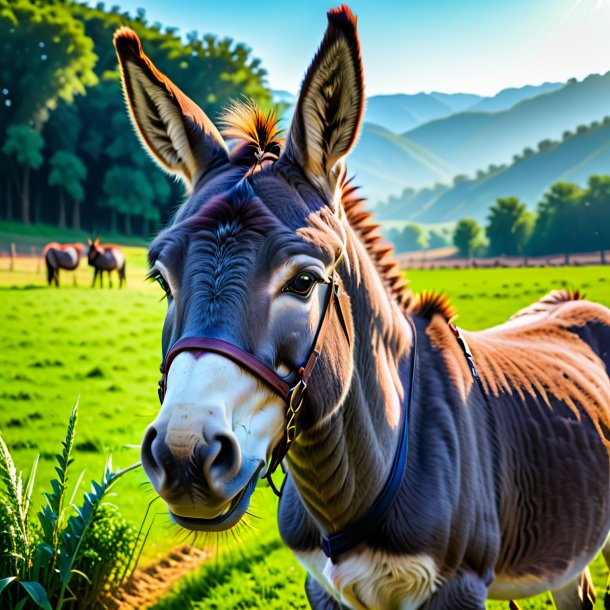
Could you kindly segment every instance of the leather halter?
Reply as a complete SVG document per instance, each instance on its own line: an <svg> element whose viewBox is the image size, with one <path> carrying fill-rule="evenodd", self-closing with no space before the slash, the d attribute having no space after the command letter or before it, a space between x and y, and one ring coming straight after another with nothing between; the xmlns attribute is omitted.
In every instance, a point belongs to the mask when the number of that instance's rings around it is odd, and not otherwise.
<svg viewBox="0 0 610 610"><path fill-rule="evenodd" d="M163 403L167 387L167 377L172 363L181 352L188 351L200 353L215 353L230 359L256 377L281 397L286 404L285 422L282 439L274 448L266 472L266 477L275 493L279 495L271 476L283 460L298 432L298 415L302 406L305 391L322 351L328 328L329 311L334 303L338 318L348 341L350 340L345 318L342 310L340 294L335 272L333 270L328 286L325 302L313 347L304 365L296 368L287 378L298 380L292 387L270 367L250 353L235 344L216 338L191 336L180 339L169 350L160 367L162 373L158 390L160 402Z"/></svg>

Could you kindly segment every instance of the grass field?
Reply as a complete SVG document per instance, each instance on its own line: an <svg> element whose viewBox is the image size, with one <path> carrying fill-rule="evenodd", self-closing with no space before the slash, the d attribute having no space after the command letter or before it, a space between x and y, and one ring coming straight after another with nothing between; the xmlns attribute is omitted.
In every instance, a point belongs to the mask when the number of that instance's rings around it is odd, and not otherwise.
<svg viewBox="0 0 610 610"><path fill-rule="evenodd" d="M143 283L146 267L144 249L127 249L128 286L125 290L90 289L91 272L84 265L77 274L79 287L74 287L69 273L62 277L62 289L47 289L35 259L18 259L15 272L7 271L7 260L0 261L0 428L19 466L27 470L36 453L42 454L35 500L41 502L42 483L48 479L72 406L80 395L80 415L73 482L83 467L87 470L83 486L92 477L99 477L108 452L113 454L115 463L123 468L138 460L138 448L145 426L152 421L159 405L156 390L160 352L160 333L165 308L158 287ZM156 609L307 608L303 592L304 573L278 538L275 521L276 501L270 490L262 486L254 495L250 519L237 533L237 543L233 533L198 541L227 549L195 574L185 579ZM470 330L501 323L512 313L555 287L579 287L590 297L610 305L610 267L583 267L577 268L465 270L409 272L415 291L431 288L443 289L451 296L460 313L458 324ZM153 494L141 471L128 475L118 484L115 502L129 519L138 524ZM158 515L145 552L147 562L186 538L169 521L160 502L154 505ZM526 610L548 608L547 596L522 604ZM605 571L597 561L594 576L598 586L605 585ZM506 604L489 603L489 609L507 608Z"/></svg>

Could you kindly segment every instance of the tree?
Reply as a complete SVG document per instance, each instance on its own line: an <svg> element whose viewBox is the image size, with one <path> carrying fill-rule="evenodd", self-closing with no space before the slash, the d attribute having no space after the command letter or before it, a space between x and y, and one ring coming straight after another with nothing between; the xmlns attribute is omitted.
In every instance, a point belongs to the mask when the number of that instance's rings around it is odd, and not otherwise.
<svg viewBox="0 0 610 610"><path fill-rule="evenodd" d="M516 197L499 198L494 205L490 208L489 223L486 229L486 233L489 240L489 248L491 256L502 255L523 255L532 224L532 216L526 212L526 206Z"/></svg>
<svg viewBox="0 0 610 610"><path fill-rule="evenodd" d="M610 249L610 176L590 176L588 183L588 188L584 194L583 201L584 209L583 228L582 226L583 237L582 241L588 245L590 249L603 250Z"/></svg>
<svg viewBox="0 0 610 610"><path fill-rule="evenodd" d="M50 110L55 108L59 99L71 102L77 93L83 94L86 87L93 85L98 81L93 70L97 58L93 51L93 41L86 36L83 23L73 17L70 3L53 2L45 3L28 0L12 0L7 5L4 1L0 15L0 35L2 56L11 60L3 62L2 87L8 90L9 105L0 116L0 128L11 123L25 123L40 130Z"/></svg>
<svg viewBox="0 0 610 610"><path fill-rule="evenodd" d="M17 163L23 167L21 186L21 219L24 224L30 224L30 176L31 170L37 170L43 162L41 151L44 145L44 141L41 135L30 126L22 125L11 125L7 130L7 138L2 149L5 154L15 156Z"/></svg>
<svg viewBox="0 0 610 610"><path fill-rule="evenodd" d="M427 246L427 242L425 233L421 226L414 224L408 224L400 231L393 229L389 231L389 238L393 243L397 252L419 251Z"/></svg>
<svg viewBox="0 0 610 610"><path fill-rule="evenodd" d="M472 219L461 219L456 226L453 235L453 243L458 249L461 256L469 258L472 256L475 242L480 232L480 228L477 222Z"/></svg>
<svg viewBox="0 0 610 610"><path fill-rule="evenodd" d="M580 233L579 226L582 220L580 203L584 194L581 188L576 184L560 182L552 185L545 194L543 200L537 205L537 214L528 249L535 254L550 254L562 252L567 254L579 248Z"/></svg>
<svg viewBox="0 0 610 610"><path fill-rule="evenodd" d="M441 231L431 230L428 234L428 248L432 249L443 248L449 245L450 243L447 232L445 230Z"/></svg>
<svg viewBox="0 0 610 610"><path fill-rule="evenodd" d="M76 229L80 229L80 203L84 197L84 192L82 184L87 175L87 169L80 159L72 153L65 151L58 151L51 158L50 163L51 169L48 179L48 183L52 186L57 185L59 188L59 213L58 226L65 229L66 223L65 192L73 199L73 205L72 226Z"/></svg>
<svg viewBox="0 0 610 610"><path fill-rule="evenodd" d="M149 183L147 176L140 170L127 167L112 167L106 174L103 185L103 190L107 196L106 205L111 211L113 232L117 230L116 214L123 214L125 218L124 230L129 236L132 231L131 218L135 216L154 217L154 213L148 209L153 206L154 191Z"/></svg>

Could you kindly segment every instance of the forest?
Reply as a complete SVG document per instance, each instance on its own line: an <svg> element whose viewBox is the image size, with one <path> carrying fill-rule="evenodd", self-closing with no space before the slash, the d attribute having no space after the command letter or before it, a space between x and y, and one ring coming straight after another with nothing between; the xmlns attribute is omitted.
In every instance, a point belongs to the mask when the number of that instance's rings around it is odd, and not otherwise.
<svg viewBox="0 0 610 610"><path fill-rule="evenodd" d="M156 169L134 134L124 104L112 38L116 28L126 25L136 30L151 60L204 109L214 119L229 100L248 96L264 108L271 104L271 94L266 85L266 72L245 44L229 39L191 31L183 39L174 28L148 22L143 9L134 16L121 12L118 6L107 7L101 2L92 8L69 0L0 0L0 52L5 60L0 65L0 219L20 221L25 224L41 223L96 232L108 231L147 236L169 217L183 195L182 186Z"/></svg>
<svg viewBox="0 0 610 610"><path fill-rule="evenodd" d="M458 221L452 232L433 230L427 233L419 224L409 223L400 230L392 227L387 234L398 252L404 252L448 246L451 240L462 257L483 256L532 256L581 252L601 251L603 260L605 250L610 249L610 176L591 176L585 189L574 183L558 182L552 185L539 203L535 212L530 212L522 201L515 196L500 198L490 207L486 226L480 226L476 219L465 218Z"/></svg>

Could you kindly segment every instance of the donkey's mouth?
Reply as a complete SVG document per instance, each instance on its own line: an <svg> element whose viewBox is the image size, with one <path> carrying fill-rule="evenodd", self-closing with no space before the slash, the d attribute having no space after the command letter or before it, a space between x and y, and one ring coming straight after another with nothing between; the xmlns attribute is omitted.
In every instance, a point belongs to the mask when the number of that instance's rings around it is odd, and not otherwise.
<svg viewBox="0 0 610 610"><path fill-rule="evenodd" d="M258 475L260 467L254 473L244 488L231 500L227 504L218 516L211 518L187 517L175 514L170 507L169 512L171 517L175 523L186 529L197 531L224 531L232 528L239 522L249 507L250 499L258 481Z"/></svg>

